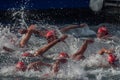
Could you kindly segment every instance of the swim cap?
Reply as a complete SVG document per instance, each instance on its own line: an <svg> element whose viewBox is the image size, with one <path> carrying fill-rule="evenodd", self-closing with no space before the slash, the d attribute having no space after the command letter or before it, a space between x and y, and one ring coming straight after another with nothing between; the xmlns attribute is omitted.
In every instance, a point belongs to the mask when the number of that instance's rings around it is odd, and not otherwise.
<svg viewBox="0 0 120 80"><path fill-rule="evenodd" d="M48 38L52 36L55 36L55 31L53 30L49 30L46 35L46 38Z"/></svg>
<svg viewBox="0 0 120 80"><path fill-rule="evenodd" d="M26 57L28 57L32 55L28 52L23 53L21 56Z"/></svg>
<svg viewBox="0 0 120 80"><path fill-rule="evenodd" d="M116 58L116 56L112 54L109 54L108 57L108 61L111 65L112 64L115 62Z"/></svg>
<svg viewBox="0 0 120 80"><path fill-rule="evenodd" d="M25 64L23 63L25 62L21 62L21 61L16 64L16 69L21 71L25 71L27 68Z"/></svg>
<svg viewBox="0 0 120 80"><path fill-rule="evenodd" d="M63 52L59 53L58 59L62 59L69 58L69 55L67 54L68 53Z"/></svg>
<svg viewBox="0 0 120 80"><path fill-rule="evenodd" d="M101 28L100 26L97 33L105 33L106 36L108 34L108 30L105 26L101 26Z"/></svg>

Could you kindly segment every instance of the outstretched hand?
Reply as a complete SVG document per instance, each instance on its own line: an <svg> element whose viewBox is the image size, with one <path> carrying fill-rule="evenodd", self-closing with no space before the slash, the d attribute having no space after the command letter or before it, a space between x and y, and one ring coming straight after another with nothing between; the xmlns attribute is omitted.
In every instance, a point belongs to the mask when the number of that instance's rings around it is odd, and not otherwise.
<svg viewBox="0 0 120 80"><path fill-rule="evenodd" d="M26 34L28 30L35 30L36 26L35 28L35 25L31 25L28 29L20 29L17 31L21 34Z"/></svg>
<svg viewBox="0 0 120 80"><path fill-rule="evenodd" d="M35 30L36 26L35 28L35 25L29 25L31 26L27 29L30 30Z"/></svg>

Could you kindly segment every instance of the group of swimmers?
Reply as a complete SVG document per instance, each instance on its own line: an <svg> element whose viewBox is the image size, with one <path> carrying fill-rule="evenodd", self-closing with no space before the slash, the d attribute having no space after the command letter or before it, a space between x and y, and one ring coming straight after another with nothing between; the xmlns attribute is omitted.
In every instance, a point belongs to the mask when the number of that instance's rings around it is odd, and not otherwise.
<svg viewBox="0 0 120 80"><path fill-rule="evenodd" d="M31 25L28 29L20 29L19 32L20 33L24 35L22 38L19 43L19 47L24 48L27 44L27 43L29 40L32 34L37 34L45 38L46 38L46 39L48 43L46 45L39 49L34 52L33 54L29 53L23 53L22 56L27 57L34 57L39 56L43 57L44 56L43 54L55 45L60 42L66 42L64 41L67 37L68 39L68 35L64 33L72 29L78 28L82 28L86 26L86 24L81 24L79 25L72 25L59 29L62 34L63 34L62 37L59 38L58 34L57 36L57 31L53 30L40 30L36 29L36 26L35 25ZM76 61L84 60L85 58L84 53L86 50L88 45L94 42L94 40L92 39L86 39L81 46L74 54L70 55L68 55L68 53L61 51L57 57L54 63L53 61L53 64L47 63L43 63L45 62L39 61L33 62L27 65L25 65L25 63L21 61L19 61L16 65L16 69L17 71L21 71L32 70L30 69L36 70L34 71L40 70L41 65L42 66L46 66L50 68L51 68L51 69L50 73L49 73L45 75L50 76L57 75L58 71L59 73L60 65L63 65L68 62L67 61L68 58L73 60ZM102 48L99 52L98 50L98 54L103 55L103 54L107 54L108 56L108 61L111 66L116 66L116 61L118 60L116 56L114 54L114 50ZM97 38L102 39L107 39L112 36L110 35L108 30L107 27L103 25L99 27L96 36L97 34ZM7 51L11 52L16 51L5 46L2 48Z"/></svg>

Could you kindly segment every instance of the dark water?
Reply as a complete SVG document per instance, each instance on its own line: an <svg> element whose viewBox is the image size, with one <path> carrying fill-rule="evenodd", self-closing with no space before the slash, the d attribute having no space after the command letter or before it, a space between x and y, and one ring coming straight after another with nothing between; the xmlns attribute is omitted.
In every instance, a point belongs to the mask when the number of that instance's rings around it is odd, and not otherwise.
<svg viewBox="0 0 120 80"><path fill-rule="evenodd" d="M79 9L69 9L65 8L67 9L56 9L40 10L6 10L8 11L4 10L1 10L0 13L0 22L8 24L9 22L10 24L15 22L15 20L13 20L13 13L18 12L16 11L24 12L24 18L28 25L29 24L36 23L36 21L43 23L56 24L72 24L76 23L77 24L82 23L95 24L106 23L110 23L119 24L119 19L117 19L118 17L117 18L118 14L116 17L116 14L110 14L104 11L101 11L96 13L87 8ZM22 14L18 14L16 17L16 19L20 19L21 17L20 15Z"/></svg>

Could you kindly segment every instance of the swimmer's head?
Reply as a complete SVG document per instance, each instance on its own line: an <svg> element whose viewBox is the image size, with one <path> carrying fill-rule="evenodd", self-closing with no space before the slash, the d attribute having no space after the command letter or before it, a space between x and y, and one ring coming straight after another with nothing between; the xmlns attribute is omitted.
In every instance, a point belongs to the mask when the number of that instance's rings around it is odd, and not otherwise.
<svg viewBox="0 0 120 80"><path fill-rule="evenodd" d="M57 39L56 34L54 30L51 30L47 31L46 36L45 34L47 41L48 39L48 43L56 39L56 37Z"/></svg>
<svg viewBox="0 0 120 80"><path fill-rule="evenodd" d="M100 38L105 36L108 35L108 30L105 26L101 26L101 28L100 26L97 32L97 37Z"/></svg>
<svg viewBox="0 0 120 80"><path fill-rule="evenodd" d="M69 55L67 53L63 52L59 53L57 60L58 59L64 59L69 58Z"/></svg>
<svg viewBox="0 0 120 80"><path fill-rule="evenodd" d="M56 57L57 61L59 61L61 63L66 63L67 62L67 58L69 58L69 55L67 53L63 52L59 53L59 54L57 58Z"/></svg>
<svg viewBox="0 0 120 80"><path fill-rule="evenodd" d="M112 64L115 62L116 58L116 56L111 53L109 53L108 56L108 61L111 65Z"/></svg>
<svg viewBox="0 0 120 80"><path fill-rule="evenodd" d="M21 71L25 71L27 68L25 64L23 63L25 62L19 61L16 65L16 70Z"/></svg>

